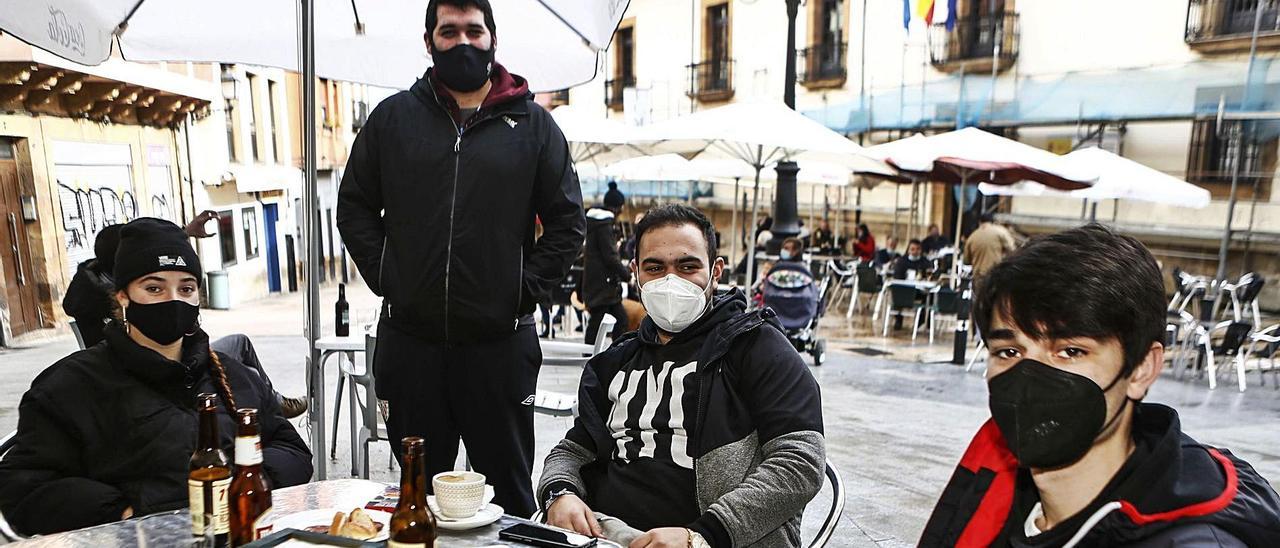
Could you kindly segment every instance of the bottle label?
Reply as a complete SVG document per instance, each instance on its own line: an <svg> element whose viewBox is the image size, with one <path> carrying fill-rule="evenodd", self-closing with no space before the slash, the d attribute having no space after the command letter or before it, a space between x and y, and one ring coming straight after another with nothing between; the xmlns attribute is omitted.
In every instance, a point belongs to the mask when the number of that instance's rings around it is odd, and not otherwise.
<svg viewBox="0 0 1280 548"><path fill-rule="evenodd" d="M272 532L274 519L273 512L273 508L268 507L253 523L254 535L254 540L260 539L268 535Z"/></svg>
<svg viewBox="0 0 1280 548"><path fill-rule="evenodd" d="M345 325L349 324L349 311L347 310L343 310L341 314L341 323Z"/></svg>
<svg viewBox="0 0 1280 548"><path fill-rule="evenodd" d="M194 536L203 536L206 528L205 515L211 515L213 521L212 526L215 534L221 534L228 533L230 529L228 494L231 478L213 481L188 480L189 504L192 523L192 531ZM206 509L204 503L204 495L206 488L212 491L213 509Z"/></svg>
<svg viewBox="0 0 1280 548"><path fill-rule="evenodd" d="M386 544L387 548L426 548L428 544L424 543L413 543L399 542L392 540L388 540Z"/></svg>
<svg viewBox="0 0 1280 548"><path fill-rule="evenodd" d="M260 465L263 461L261 446L260 437L256 436L245 436L235 438L234 453L234 463L238 466L243 466Z"/></svg>

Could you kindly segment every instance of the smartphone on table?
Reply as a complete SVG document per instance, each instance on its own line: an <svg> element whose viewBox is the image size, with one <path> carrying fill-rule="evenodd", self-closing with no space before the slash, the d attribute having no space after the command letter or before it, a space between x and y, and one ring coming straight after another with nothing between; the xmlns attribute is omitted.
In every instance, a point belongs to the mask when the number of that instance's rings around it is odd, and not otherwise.
<svg viewBox="0 0 1280 548"><path fill-rule="evenodd" d="M520 523L499 531L499 539L512 541L534 546L546 548L585 548L597 546L597 539L583 535L542 526L531 524Z"/></svg>

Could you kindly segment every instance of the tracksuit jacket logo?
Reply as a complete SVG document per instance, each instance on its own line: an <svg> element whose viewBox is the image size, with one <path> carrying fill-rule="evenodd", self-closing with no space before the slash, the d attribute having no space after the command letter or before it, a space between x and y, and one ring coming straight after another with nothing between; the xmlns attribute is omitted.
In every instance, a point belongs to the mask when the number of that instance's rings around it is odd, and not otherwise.
<svg viewBox="0 0 1280 548"><path fill-rule="evenodd" d="M698 362L694 361L681 366L675 366L675 362L666 361L659 367L619 371L613 378L609 387L609 396L613 404L607 423L615 442L615 457L627 462L646 457L670 461L684 468L693 469L693 458L690 454L684 399L686 391L685 378L696 371Z"/></svg>

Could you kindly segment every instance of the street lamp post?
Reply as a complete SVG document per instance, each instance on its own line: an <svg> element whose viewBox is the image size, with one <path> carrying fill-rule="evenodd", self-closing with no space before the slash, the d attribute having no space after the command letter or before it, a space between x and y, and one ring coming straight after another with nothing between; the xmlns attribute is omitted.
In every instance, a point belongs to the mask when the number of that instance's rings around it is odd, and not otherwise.
<svg viewBox="0 0 1280 548"><path fill-rule="evenodd" d="M799 168L795 162L787 160L778 162L776 168L777 176L775 188L776 196L773 226L771 230L774 238L768 242L766 251L770 254L778 254L784 239L798 236L800 232L797 202L797 175ZM795 91L797 78L796 55L796 22L800 0L785 0L788 17L784 102L790 108L795 109Z"/></svg>

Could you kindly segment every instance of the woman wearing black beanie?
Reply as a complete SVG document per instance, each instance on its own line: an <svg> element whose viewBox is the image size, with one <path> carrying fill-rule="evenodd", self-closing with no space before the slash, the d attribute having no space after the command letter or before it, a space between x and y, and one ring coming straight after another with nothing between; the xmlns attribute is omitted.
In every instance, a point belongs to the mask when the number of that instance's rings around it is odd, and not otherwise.
<svg viewBox="0 0 1280 548"><path fill-rule="evenodd" d="M22 534L46 534L186 507L188 462L195 445L197 428L196 394L205 392L218 393L225 409L219 415L220 442L230 457L234 448L234 409L258 408L264 468L275 488L306 483L312 474L311 453L292 425L281 416L279 404L258 375L233 358L210 350L208 337L199 326L199 287L202 274L199 259L181 228L167 221L143 217L123 226L113 269L119 313L104 329L105 343L69 355L41 373L21 399L16 447L0 462L0 512Z"/></svg>

